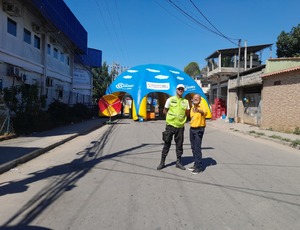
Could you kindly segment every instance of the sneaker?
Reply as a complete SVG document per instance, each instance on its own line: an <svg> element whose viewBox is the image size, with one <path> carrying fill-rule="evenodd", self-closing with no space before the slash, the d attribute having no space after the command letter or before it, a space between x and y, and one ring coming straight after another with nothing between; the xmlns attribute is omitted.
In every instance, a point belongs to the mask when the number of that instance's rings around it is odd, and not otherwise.
<svg viewBox="0 0 300 230"><path fill-rule="evenodd" d="M198 174L202 172L203 170L200 168L196 168L190 173L194 174Z"/></svg>
<svg viewBox="0 0 300 230"><path fill-rule="evenodd" d="M190 167L188 169L189 171L193 171L195 168L195 166Z"/></svg>

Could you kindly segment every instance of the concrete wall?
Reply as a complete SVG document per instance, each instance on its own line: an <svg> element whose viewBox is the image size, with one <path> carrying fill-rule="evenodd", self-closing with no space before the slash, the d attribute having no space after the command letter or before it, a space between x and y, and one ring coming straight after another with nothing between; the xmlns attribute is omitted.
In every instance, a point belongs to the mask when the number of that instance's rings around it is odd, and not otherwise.
<svg viewBox="0 0 300 230"><path fill-rule="evenodd" d="M300 87L300 70L292 72L282 73L277 75L264 77L263 80L262 103L262 113L261 128L274 130L279 131L293 132L296 127L300 128ZM280 80L280 85L274 85L275 82L279 83Z"/></svg>
<svg viewBox="0 0 300 230"><path fill-rule="evenodd" d="M300 58L296 58L292 57L294 58L280 58L268 59L266 62L266 68L264 73L267 74L272 72L276 72L285 69L296 67L300 65Z"/></svg>

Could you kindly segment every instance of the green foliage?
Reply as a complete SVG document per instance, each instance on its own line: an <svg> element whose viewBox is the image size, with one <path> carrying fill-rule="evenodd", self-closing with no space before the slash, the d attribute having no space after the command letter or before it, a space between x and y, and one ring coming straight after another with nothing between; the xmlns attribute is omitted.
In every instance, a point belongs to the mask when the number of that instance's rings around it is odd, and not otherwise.
<svg viewBox="0 0 300 230"><path fill-rule="evenodd" d="M56 127L57 126L68 124L75 122L79 122L83 120L92 118L93 117L97 116L97 109L95 109L96 106L92 108L88 108L85 104L78 103L71 107L57 100L55 100L49 105L48 112L50 118Z"/></svg>
<svg viewBox="0 0 300 230"><path fill-rule="evenodd" d="M92 115L89 111L89 109L86 105L79 103L75 104L72 108L71 106L71 110L72 116L74 121L79 121L83 119L87 119L91 117L92 117Z"/></svg>
<svg viewBox="0 0 300 230"><path fill-rule="evenodd" d="M111 83L112 81L112 77L110 73L109 75L108 65L104 62L101 68L94 68L93 71L93 95L94 101L98 100L100 98L104 95L107 88Z"/></svg>
<svg viewBox="0 0 300 230"><path fill-rule="evenodd" d="M293 27L289 33L287 33L283 31L280 34L277 39L276 45L277 47L277 56L280 57L299 57L300 55L300 25L299 23L297 27Z"/></svg>
<svg viewBox="0 0 300 230"><path fill-rule="evenodd" d="M230 67L231 61L231 57L227 57L225 56L221 58L222 67Z"/></svg>
<svg viewBox="0 0 300 230"><path fill-rule="evenodd" d="M34 132L38 132L51 129L55 127L53 123L50 118L49 114L45 111L39 111L39 113L35 115L30 114L26 113L17 113L12 119L13 124L14 128L16 134L30 134Z"/></svg>
<svg viewBox="0 0 300 230"><path fill-rule="evenodd" d="M10 88L5 88L4 91L4 100L6 104L10 110L17 114L20 113L27 113L33 115L37 115L39 112L40 108L44 107L46 102L45 97L45 96L40 97L39 94L38 86L36 85L24 85L26 84L18 86L14 86Z"/></svg>
<svg viewBox="0 0 300 230"><path fill-rule="evenodd" d="M300 128L298 127L296 127L293 133L293 134L300 135Z"/></svg>
<svg viewBox="0 0 300 230"><path fill-rule="evenodd" d="M292 141L291 146L295 148L295 147L300 146L300 139L295 139L297 140Z"/></svg>
<svg viewBox="0 0 300 230"><path fill-rule="evenodd" d="M201 71L199 67L198 63L194 62L190 62L184 69L184 72L188 74L189 76L194 77L195 77L201 74Z"/></svg>
<svg viewBox="0 0 300 230"><path fill-rule="evenodd" d="M49 106L48 111L49 114L51 119L56 125L60 125L68 123L71 121L71 112L70 107L66 104L58 100L54 100Z"/></svg>
<svg viewBox="0 0 300 230"><path fill-rule="evenodd" d="M47 130L63 125L69 124L73 122L77 122L97 116L97 109L94 108L90 109L86 105L78 103L72 107L68 106L68 105L57 100L54 100L49 106L48 110L44 111L41 109L45 103L45 96L39 96L39 92L36 85L22 85L20 86L15 86L10 88L6 88L3 90L4 94L3 98L4 98L5 103L10 110L13 129L17 135L24 134L29 134L34 132L38 132Z"/></svg>

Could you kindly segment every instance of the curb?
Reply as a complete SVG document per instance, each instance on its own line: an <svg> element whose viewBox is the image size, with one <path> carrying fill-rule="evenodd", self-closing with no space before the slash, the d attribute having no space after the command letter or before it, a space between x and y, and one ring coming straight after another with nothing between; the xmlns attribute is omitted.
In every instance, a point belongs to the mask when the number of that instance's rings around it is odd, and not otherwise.
<svg viewBox="0 0 300 230"><path fill-rule="evenodd" d="M17 135L15 134L11 134L13 135L5 135L0 137L0 142L6 140L12 139L17 137Z"/></svg>
<svg viewBox="0 0 300 230"><path fill-rule="evenodd" d="M63 144L81 135L86 134L95 130L102 127L104 124L105 126L105 122L100 123L100 124L88 129L84 130L65 139L41 149L36 150L25 155L9 162L5 163L0 166L0 174L1 174L8 171L16 166L27 162L57 147L58 146Z"/></svg>
<svg viewBox="0 0 300 230"><path fill-rule="evenodd" d="M300 145L294 146L296 147L292 146L292 143L287 141L277 139L265 136L255 135L256 134L245 133L251 136L258 137L256 138L261 138L265 140L268 140L281 144L291 147L291 148L300 150Z"/></svg>
<svg viewBox="0 0 300 230"><path fill-rule="evenodd" d="M236 131L243 134L251 136L256 138L260 138L266 140L272 141L283 145L289 146L291 148L295 149L300 150L300 145L294 146L292 146L292 143L287 141L282 140L273 138L266 136L258 135L254 133L254 134L249 133L249 131L245 131L237 130L236 128L235 132Z"/></svg>
<svg viewBox="0 0 300 230"><path fill-rule="evenodd" d="M217 125L211 123L211 125L215 128L230 132L231 131L237 132L246 135L251 136L256 138L260 138L266 140L278 143L284 145L288 146L293 149L300 150L300 145L293 146L291 142L278 139L272 138L268 136L264 135L258 135L254 133L250 133L249 131L244 131L236 127L234 128L235 127L224 126L220 127ZM260 130L260 132L263 132L263 130ZM300 137L299 135L299 139L300 141Z"/></svg>

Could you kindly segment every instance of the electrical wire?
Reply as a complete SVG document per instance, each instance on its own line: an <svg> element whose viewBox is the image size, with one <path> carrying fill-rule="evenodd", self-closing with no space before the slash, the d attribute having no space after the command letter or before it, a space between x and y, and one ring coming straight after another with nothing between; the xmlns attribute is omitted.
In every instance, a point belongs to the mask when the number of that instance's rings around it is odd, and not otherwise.
<svg viewBox="0 0 300 230"><path fill-rule="evenodd" d="M236 42L231 41L235 39L231 39L226 36L215 27L199 9L194 3L190 0L193 5L198 11L205 19L205 20L209 22L212 27L213 25L214 30L210 28L198 20L189 13L188 13L184 10L177 4L171 0L167 0L173 7L185 16L191 20L195 23L199 25L210 32L214 34L224 38L228 40L230 42L237 46L239 45L235 43Z"/></svg>
<svg viewBox="0 0 300 230"><path fill-rule="evenodd" d="M210 21L200 10L195 4L192 0L189 1L192 3L192 4L196 9L203 17L215 30L219 32L220 36L221 35L226 39L231 42L233 41L231 40L238 40L240 39L236 39L230 38L226 36L218 29L213 25Z"/></svg>
<svg viewBox="0 0 300 230"><path fill-rule="evenodd" d="M104 18L103 13L102 15L101 10L97 0L95 0L97 7L99 13L104 24L106 30L111 42L112 42L112 44L115 50L117 50L116 45L112 36L109 29L105 19Z"/></svg>

